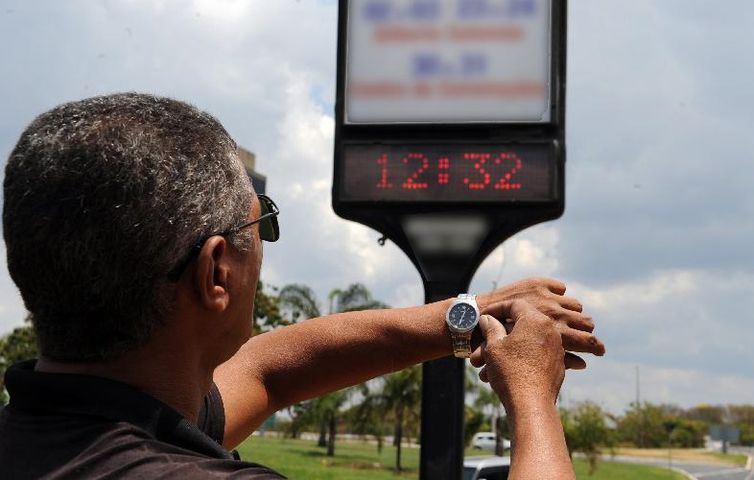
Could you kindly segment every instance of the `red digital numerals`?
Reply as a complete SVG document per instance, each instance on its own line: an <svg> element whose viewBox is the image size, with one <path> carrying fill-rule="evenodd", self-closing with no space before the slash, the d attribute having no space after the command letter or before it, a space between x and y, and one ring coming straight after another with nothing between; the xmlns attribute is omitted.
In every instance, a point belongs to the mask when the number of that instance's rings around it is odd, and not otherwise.
<svg viewBox="0 0 754 480"><path fill-rule="evenodd" d="M444 186L450 184L453 176L457 175L461 182L470 190L483 190L491 186L496 190L518 190L522 188L521 183L512 183L513 178L523 167L523 162L517 154L509 152L502 153L493 158L491 153L481 153L470 152L462 154L462 160L467 163L473 161L473 174L468 174L469 167L453 168L450 158L446 157L437 158L437 185ZM401 163L412 169L401 184L401 188L407 190L420 190L429 188L428 180L421 177L430 167L430 161L425 154L412 151L402 158ZM379 167L379 179L376 187L380 189L390 189L394 185L389 181L388 162L388 154L383 154L376 160Z"/></svg>
<svg viewBox="0 0 754 480"><path fill-rule="evenodd" d="M386 188L392 188L392 184L388 180L388 157L386 153L378 158L377 163L380 167L380 180L377 185L377 188L385 189Z"/></svg>
<svg viewBox="0 0 754 480"><path fill-rule="evenodd" d="M490 157L490 154L484 153L465 153L463 157L466 160L471 160L475 162L474 167L479 173L480 177L476 182L472 181L469 177L464 177L463 182L472 190L480 190L485 189L487 185L491 182L491 177L484 167L485 164Z"/></svg>
<svg viewBox="0 0 754 480"><path fill-rule="evenodd" d="M521 189L521 183L510 183L513 177L523 166L523 162L516 154L510 153L501 153L495 160L495 165L502 165L509 168L508 169L499 181L494 184L494 189L505 190L516 190Z"/></svg>
<svg viewBox="0 0 754 480"><path fill-rule="evenodd" d="M429 186L427 182L420 182L419 179L422 174L429 168L429 159L421 153L410 153L401 160L405 165L410 163L419 165L417 169L401 184L402 188L410 190L426 189Z"/></svg>

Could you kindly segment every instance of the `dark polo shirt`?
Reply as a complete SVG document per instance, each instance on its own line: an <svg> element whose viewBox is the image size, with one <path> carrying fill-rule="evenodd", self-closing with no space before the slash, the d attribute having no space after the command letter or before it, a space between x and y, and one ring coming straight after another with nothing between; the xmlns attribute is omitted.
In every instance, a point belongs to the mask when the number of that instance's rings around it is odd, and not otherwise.
<svg viewBox="0 0 754 480"><path fill-rule="evenodd" d="M10 404L0 412L0 479L27 479L150 478L183 479L230 478L268 480L286 478L265 467L238 460L221 446L224 429L224 410L219 392L214 384L204 401L197 426L168 406L128 385L99 377L34 372L35 361L18 363L6 371L6 387L10 395Z"/></svg>

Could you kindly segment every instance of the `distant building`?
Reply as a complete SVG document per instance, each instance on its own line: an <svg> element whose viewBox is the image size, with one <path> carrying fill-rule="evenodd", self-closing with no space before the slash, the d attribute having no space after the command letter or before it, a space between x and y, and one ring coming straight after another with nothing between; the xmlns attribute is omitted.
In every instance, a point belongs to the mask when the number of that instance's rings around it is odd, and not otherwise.
<svg viewBox="0 0 754 480"><path fill-rule="evenodd" d="M256 193L264 194L266 186L266 177L255 170L255 165L256 155L253 153L241 147L238 147L238 151L239 157L245 166L246 172L252 183L254 189Z"/></svg>

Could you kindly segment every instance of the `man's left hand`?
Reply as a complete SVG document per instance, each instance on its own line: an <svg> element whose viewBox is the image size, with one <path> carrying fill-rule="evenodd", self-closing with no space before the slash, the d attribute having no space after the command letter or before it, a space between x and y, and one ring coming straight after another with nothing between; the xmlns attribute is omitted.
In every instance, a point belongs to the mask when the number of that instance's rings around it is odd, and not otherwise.
<svg viewBox="0 0 754 480"><path fill-rule="evenodd" d="M481 313L491 315L502 322L506 322L502 303L517 299L524 300L554 321L563 338L563 347L568 351L592 353L601 357L605 352L605 345L593 334L594 324L591 316L584 314L582 305L576 298L565 296L566 285L558 280L547 278L531 278L516 282L488 293L477 295L477 301L480 306ZM582 369L586 367L584 360L574 354L567 354L566 359L566 367L574 369ZM475 338L474 346L478 345L479 337Z"/></svg>

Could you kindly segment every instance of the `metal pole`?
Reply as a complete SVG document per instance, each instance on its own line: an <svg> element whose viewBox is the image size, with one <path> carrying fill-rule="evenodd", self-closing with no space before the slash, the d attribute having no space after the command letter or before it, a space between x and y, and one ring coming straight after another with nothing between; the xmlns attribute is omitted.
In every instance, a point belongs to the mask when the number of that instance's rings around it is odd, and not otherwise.
<svg viewBox="0 0 754 480"><path fill-rule="evenodd" d="M464 444L464 410L465 388L464 375L465 364L464 360L451 357L440 359L423 364L421 427L420 480L461 480L462 470ZM425 299L427 303L449 298L466 291L467 285L443 283L426 283L425 288Z"/></svg>
<svg viewBox="0 0 754 480"><path fill-rule="evenodd" d="M644 446L643 441L644 419L644 413L641 408L640 399L640 370L638 365L635 366L636 378L636 398L635 403L639 417L638 436L638 447L641 448Z"/></svg>

